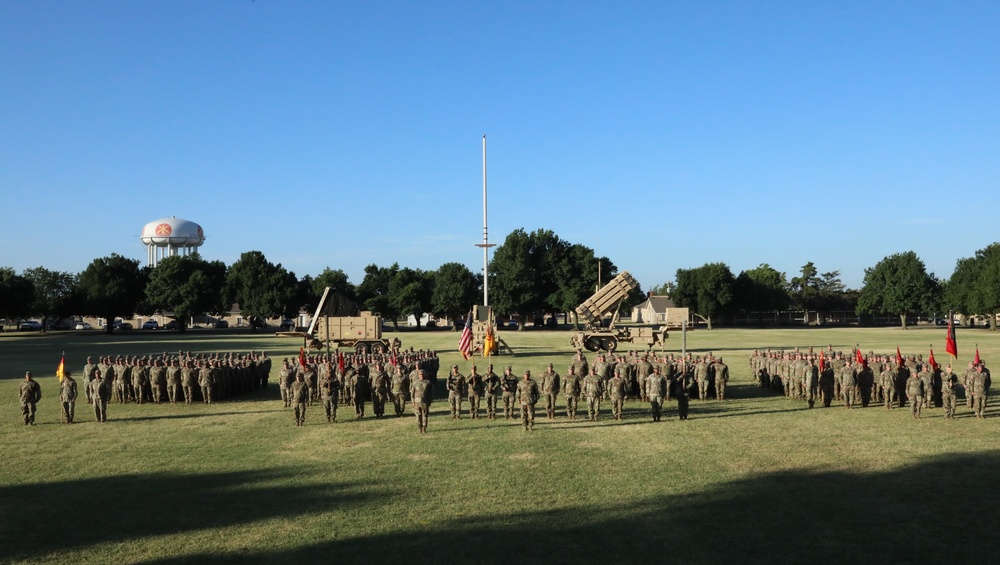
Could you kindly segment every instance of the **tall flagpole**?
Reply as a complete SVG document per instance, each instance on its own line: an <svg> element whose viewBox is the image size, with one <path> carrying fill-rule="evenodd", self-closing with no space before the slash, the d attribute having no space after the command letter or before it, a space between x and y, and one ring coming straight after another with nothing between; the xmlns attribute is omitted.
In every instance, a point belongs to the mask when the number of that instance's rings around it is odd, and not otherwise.
<svg viewBox="0 0 1000 565"><path fill-rule="evenodd" d="M484 263L483 270L483 306L488 308L488 249L496 244L489 244L488 237L487 206L487 171L486 148L486 136L484 133L482 141L482 172L483 178L482 182L483 186L483 242L475 246L483 248L483 259Z"/></svg>

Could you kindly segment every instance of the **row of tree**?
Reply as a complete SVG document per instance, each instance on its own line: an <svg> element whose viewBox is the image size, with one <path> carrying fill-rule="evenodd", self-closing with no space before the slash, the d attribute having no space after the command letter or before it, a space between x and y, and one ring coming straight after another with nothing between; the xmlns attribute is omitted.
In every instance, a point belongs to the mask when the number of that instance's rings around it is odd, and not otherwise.
<svg viewBox="0 0 1000 565"><path fill-rule="evenodd" d="M790 310L817 311L821 316L834 311L852 311L859 314L899 315L902 328L906 328L908 317L939 314L951 310L968 317L976 315L990 319L991 329L996 329L996 315L1000 310L1000 242L976 252L974 257L959 259L952 278L944 282L927 271L924 262L912 251L890 255L866 270L862 290L847 289L841 280L839 271L819 273L812 261L803 266L800 275L790 279L766 263L735 276L725 263L709 263L693 269L678 269L675 282L654 288L654 292L669 293L677 306L688 307L711 327L713 317L737 312L749 315Z"/></svg>
<svg viewBox="0 0 1000 565"><path fill-rule="evenodd" d="M52 271L42 267L26 270L20 275L9 268L0 268L0 317L16 319L37 316L43 321L74 316L92 316L107 319L106 330L113 331L112 320L167 311L184 327L193 316L204 314L225 315L235 303L253 328L256 320L297 315L300 310L313 311L326 287L355 302L361 308L379 312L394 323L401 317L412 315L419 321L424 312L459 320L482 298L482 276L459 263L447 263L432 271L400 267L397 263L385 268L373 264L365 267L363 280L354 286L342 270L328 268L316 276L298 277L280 264L270 263L261 251L249 251L228 267L220 261L207 261L198 255L165 257L155 268L140 267L139 262L116 254L96 259L80 274ZM606 257L597 257L592 249L562 240L548 229L526 233L523 229L514 231L496 248L490 268L491 303L499 314L523 317L549 312L569 312L594 292L599 273L607 279L617 274L617 267Z"/></svg>

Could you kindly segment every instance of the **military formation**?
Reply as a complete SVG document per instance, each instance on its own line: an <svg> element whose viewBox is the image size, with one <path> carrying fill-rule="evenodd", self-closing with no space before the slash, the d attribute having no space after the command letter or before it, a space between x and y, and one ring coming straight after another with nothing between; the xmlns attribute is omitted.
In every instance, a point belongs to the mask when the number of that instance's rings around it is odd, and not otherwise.
<svg viewBox="0 0 1000 565"><path fill-rule="evenodd" d="M562 376L551 363L535 377L529 369L518 375L509 364L498 375L491 364L482 372L473 364L466 376L457 364L451 366L443 382L452 419L518 419L526 432L534 430L536 405L543 402L546 418L576 420L585 409L587 420L596 421L606 414L618 422L624 419L627 400L648 404L651 421L662 422L669 401L677 401L677 419L688 420L690 401L725 401L730 375L728 364L710 352L704 355L642 352L596 355L592 362L581 349L574 355ZM946 418L954 419L960 397L978 418L984 418L992 378L979 356L958 375L949 364L941 365L920 355L862 353L857 349L845 354L830 347L822 350L754 351L749 357L750 371L757 386L807 403L808 407L837 405L849 409L879 405L888 409L909 407L913 418L920 418L924 409L944 407ZM62 423L74 423L77 395L85 396L97 422L106 422L108 403L165 404L213 403L267 387L272 361L264 352L196 354L180 352L173 354L88 358L79 382L66 370L58 390ZM402 418L410 405L420 433L426 433L440 361L435 351L394 350L384 354L335 353L283 359L277 373L283 406L292 409L296 426L304 425L308 408L321 403L327 422L338 422L338 407L349 404L355 420L365 418L369 408L376 419L387 417L387 410ZM29 371L20 387L20 403L24 425L33 425L42 390Z"/></svg>
<svg viewBox="0 0 1000 565"><path fill-rule="evenodd" d="M749 358L750 369L759 387L776 391L789 398L806 401L811 409L820 401L826 408L836 403L847 409L877 405L890 409L909 406L912 418L920 418L924 409L944 407L946 418L954 420L960 392L977 418L984 418L991 382L990 370L979 356L967 365L961 376L955 373L951 364L940 365L931 357L925 361L922 355L876 354L870 350L866 355L856 349L847 354L829 347L820 351L754 351Z"/></svg>
<svg viewBox="0 0 1000 565"><path fill-rule="evenodd" d="M140 356L101 356L95 361L93 357L88 357L78 383L71 370L64 370L59 393L61 421L68 424L76 422L76 404L81 388L88 404L93 408L95 422L107 422L108 403L163 404L213 403L266 388L271 368L271 360L265 352L193 354L189 352ZM34 425L35 406L41 397L40 387L28 372L20 388L20 401L25 425Z"/></svg>

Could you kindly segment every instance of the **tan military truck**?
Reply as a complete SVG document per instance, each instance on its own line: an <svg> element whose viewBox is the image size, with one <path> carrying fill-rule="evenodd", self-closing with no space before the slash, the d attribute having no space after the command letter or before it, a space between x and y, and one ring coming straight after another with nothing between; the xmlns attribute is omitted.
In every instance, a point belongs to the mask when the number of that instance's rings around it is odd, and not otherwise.
<svg viewBox="0 0 1000 565"><path fill-rule="evenodd" d="M351 348L360 354L372 353L377 355L391 350L390 340L382 337L382 318L379 314L368 311L358 311L356 303L333 292L327 286L309 326L305 334L294 332L283 332L279 335L301 335L307 339L309 348L319 350L328 346L336 348Z"/></svg>
<svg viewBox="0 0 1000 565"><path fill-rule="evenodd" d="M619 274L575 309L576 315L585 322L585 330L573 332L570 342L574 348L587 350L595 352L601 350L612 352L616 350L620 342L643 344L650 348L666 339L670 328L679 328L688 315L688 308L672 309L671 318L664 326L654 327L626 326L616 326L619 316L620 305L639 284L627 271ZM603 319L610 314L611 318L609 327L603 327Z"/></svg>

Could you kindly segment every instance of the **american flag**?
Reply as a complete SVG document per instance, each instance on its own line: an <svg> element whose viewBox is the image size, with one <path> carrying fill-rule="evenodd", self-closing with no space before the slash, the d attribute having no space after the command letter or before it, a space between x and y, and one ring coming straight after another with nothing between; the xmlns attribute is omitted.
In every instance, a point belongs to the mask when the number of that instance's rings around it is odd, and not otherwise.
<svg viewBox="0 0 1000 565"><path fill-rule="evenodd" d="M464 359L468 360L471 356L472 334L472 327L471 311L467 317L464 328L461 335L458 347L463 356Z"/></svg>

